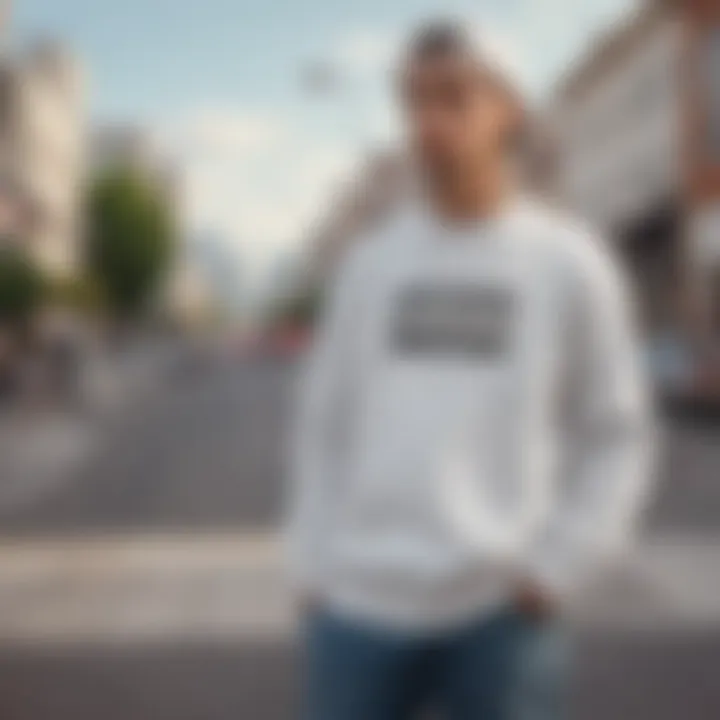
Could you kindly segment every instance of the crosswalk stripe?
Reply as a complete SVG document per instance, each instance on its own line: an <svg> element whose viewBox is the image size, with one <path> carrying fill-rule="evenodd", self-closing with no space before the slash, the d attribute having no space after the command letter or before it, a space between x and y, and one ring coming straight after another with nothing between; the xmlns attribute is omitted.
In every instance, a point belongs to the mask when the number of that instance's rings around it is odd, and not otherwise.
<svg viewBox="0 0 720 720"><path fill-rule="evenodd" d="M166 639L179 640L196 638L222 640L252 637L262 639L288 634L292 629L289 595L283 587L278 539L273 534L226 535L185 534L130 537L93 537L35 540L0 544L0 642L86 643L91 642L127 643Z"/></svg>
<svg viewBox="0 0 720 720"><path fill-rule="evenodd" d="M287 640L294 630L291 596L283 579L281 546L276 532L248 533L189 533L118 536L99 535L70 538L41 538L0 542L0 643L60 644L87 643L118 644L196 640L220 642ZM720 536L679 535L648 539L628 561L623 571L598 594L588 599L579 612L578 621L586 626L625 631L720 628Z"/></svg>

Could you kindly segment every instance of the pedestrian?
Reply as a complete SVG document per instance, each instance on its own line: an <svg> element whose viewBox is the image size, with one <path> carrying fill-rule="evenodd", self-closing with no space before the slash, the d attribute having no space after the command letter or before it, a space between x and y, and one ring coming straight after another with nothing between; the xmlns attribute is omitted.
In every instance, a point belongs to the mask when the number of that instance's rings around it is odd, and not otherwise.
<svg viewBox="0 0 720 720"><path fill-rule="evenodd" d="M305 715L309 720L411 720L430 710L449 720L551 720L560 716L567 666L564 621L569 603L625 545L646 492L650 451L648 406L627 288L601 239L574 220L522 196L517 179L517 158L528 113L521 89L503 58L465 24L433 21L412 36L400 68L399 87L409 145L419 180L415 196L356 243L337 272L302 386L292 465L293 480L289 533L293 577L303 611Z"/></svg>

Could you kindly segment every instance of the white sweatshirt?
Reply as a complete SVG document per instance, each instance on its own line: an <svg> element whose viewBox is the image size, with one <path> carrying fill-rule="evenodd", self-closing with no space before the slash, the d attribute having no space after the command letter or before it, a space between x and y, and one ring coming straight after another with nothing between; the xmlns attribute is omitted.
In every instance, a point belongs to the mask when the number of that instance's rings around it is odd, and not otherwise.
<svg viewBox="0 0 720 720"><path fill-rule="evenodd" d="M532 578L558 595L573 591L624 543L640 505L648 472L650 424L626 289L603 244L576 224L523 200L491 222L450 229L425 210L409 209L357 244L337 276L303 382L292 462L293 487L289 538L294 575L300 586L341 611L388 623L424 627L463 620L502 600L519 578Z"/></svg>

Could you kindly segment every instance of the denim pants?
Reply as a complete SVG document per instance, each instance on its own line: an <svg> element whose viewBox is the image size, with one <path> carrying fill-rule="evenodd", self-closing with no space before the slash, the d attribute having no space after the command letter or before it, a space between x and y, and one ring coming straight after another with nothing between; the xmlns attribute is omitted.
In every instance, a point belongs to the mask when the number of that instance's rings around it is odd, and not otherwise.
<svg viewBox="0 0 720 720"><path fill-rule="evenodd" d="M306 660L305 720L412 720L429 717L445 720L557 720L562 714L566 651L565 636L555 622L531 620L513 609L506 608L446 633L423 636L393 631L346 619L325 611L315 613L307 619L305 644Z"/></svg>

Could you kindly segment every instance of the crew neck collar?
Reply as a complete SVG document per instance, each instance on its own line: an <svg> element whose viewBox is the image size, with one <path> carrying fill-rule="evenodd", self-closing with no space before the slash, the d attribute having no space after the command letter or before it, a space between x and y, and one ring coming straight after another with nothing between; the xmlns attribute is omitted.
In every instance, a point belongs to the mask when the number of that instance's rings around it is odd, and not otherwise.
<svg viewBox="0 0 720 720"><path fill-rule="evenodd" d="M511 219L517 216L527 202L521 194L515 193L502 203L500 207L492 213L479 215L475 218L470 218L461 220L451 219L445 216L426 198L420 199L418 203L419 214L423 221L436 231L448 236L467 237L482 233L492 232L506 227Z"/></svg>

